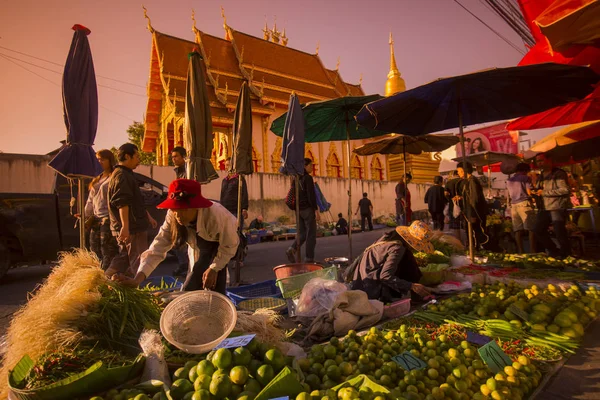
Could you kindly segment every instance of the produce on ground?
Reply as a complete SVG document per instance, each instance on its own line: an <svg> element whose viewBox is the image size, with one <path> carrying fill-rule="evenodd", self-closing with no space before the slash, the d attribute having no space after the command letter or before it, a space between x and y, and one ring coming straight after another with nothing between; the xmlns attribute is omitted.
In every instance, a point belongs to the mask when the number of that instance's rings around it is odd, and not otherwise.
<svg viewBox="0 0 600 400"><path fill-rule="evenodd" d="M426 267L429 264L446 264L450 262L450 257L437 250L433 252L435 253L430 254L423 252L419 252L413 253L418 266L422 268Z"/></svg>
<svg viewBox="0 0 600 400"><path fill-rule="evenodd" d="M496 262L508 265L513 265L524 268L539 268L546 269L549 267L569 269L579 269L585 271L600 271L600 262L574 258L570 256L563 259L558 259L548 256L544 253L528 254L511 254L487 252L483 251L480 255L487 257L487 262Z"/></svg>
<svg viewBox="0 0 600 400"><path fill-rule="evenodd" d="M293 359L285 356L279 349L254 339L246 346L233 349L221 349L211 352L201 361L189 361L182 367L175 371L172 378L173 382L170 388L165 386L159 381L153 381L120 390L111 390L102 397L97 396L89 400L140 400L153 399L160 400L164 399L181 400L213 400L230 399L251 400L263 390L284 367L291 366Z"/></svg>
<svg viewBox="0 0 600 400"><path fill-rule="evenodd" d="M17 312L11 322L6 335L7 350L2 360L2 369L0 373L0 398L6 398L8 391L8 373L26 354L38 365L42 357L54 353L67 354L76 349L80 351L93 348L97 351L108 350L120 351L125 349L125 354L138 353L137 339L144 328L158 328L161 308L153 295L147 292L131 288L125 288L118 284L107 280L97 258L93 253L81 250L61 254L58 266L54 268L44 284L35 292L26 305Z"/></svg>

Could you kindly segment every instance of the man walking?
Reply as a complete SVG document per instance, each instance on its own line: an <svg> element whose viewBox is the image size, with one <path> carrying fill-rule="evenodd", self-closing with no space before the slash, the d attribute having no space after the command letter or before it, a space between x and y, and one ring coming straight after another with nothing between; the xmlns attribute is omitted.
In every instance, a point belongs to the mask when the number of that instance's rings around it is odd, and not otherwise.
<svg viewBox="0 0 600 400"><path fill-rule="evenodd" d="M304 158L305 169L305 173L299 178L300 188L297 199L300 210L300 219L297 223L300 240L299 247L297 241L293 242L292 246L287 249L286 254L291 263L296 263L296 252L301 250L302 245L306 242L306 246L305 250L306 254L305 262L314 262L315 258L316 236L316 222L320 220L316 198L314 182L312 176L313 165L311 158Z"/></svg>
<svg viewBox="0 0 600 400"><path fill-rule="evenodd" d="M409 184L412 179L412 175L408 173L403 175L398 183L395 188L396 200L396 216L397 224L403 226L409 226L411 223L412 212L411 207L411 195L407 185Z"/></svg>
<svg viewBox="0 0 600 400"><path fill-rule="evenodd" d="M368 221L369 232L373 230L372 217L373 211L373 207L371 201L367 198L368 194L363 192L363 198L359 201L357 209L355 213L356 216L360 210L361 222L361 232L365 232L365 221Z"/></svg>
<svg viewBox="0 0 600 400"><path fill-rule="evenodd" d="M177 179L186 179L185 157L187 156L187 152L185 148L178 146L171 151L171 157L172 161L175 166L174 170ZM173 276L186 276L189 268L189 259L187 251L187 246L184 244L174 250L178 260L178 266L173 273Z"/></svg>
<svg viewBox="0 0 600 400"><path fill-rule="evenodd" d="M185 148L179 146L172 149L171 156L172 161L175 166L174 171L175 169L176 179L185 179L186 177L185 159L187 152Z"/></svg>
<svg viewBox="0 0 600 400"><path fill-rule="evenodd" d="M554 166L552 159L548 154L540 154L536 156L536 164L543 169L541 179L541 189L536 193L542 197L543 207L538 213L534 231L541 244L549 252L551 257L566 257L570 255L570 246L568 234L566 227L567 215L567 210L570 204L570 189L568 183L567 173L563 170ZM560 245L559 251L551 238L548 229L550 223L553 226L555 235Z"/></svg>
<svg viewBox="0 0 600 400"><path fill-rule="evenodd" d="M459 163L457 166L458 175L462 179L458 186L458 199L462 201L461 207L463 214L467 221L471 221L473 233L475 240L475 246L479 249L483 244L487 243L489 239L485 233L486 222L488 210L486 201L481 184L477 178L473 176L473 166L469 163Z"/></svg>
<svg viewBox="0 0 600 400"><path fill-rule="evenodd" d="M139 266L141 254L148 249L147 231L149 226L156 227L157 223L145 209L143 198L133 171L140 163L138 148L133 144L127 143L118 148L118 158L119 162L111 176L108 188L109 211L111 230L119 245L119 253L112 261L106 273L109 277L119 272L125 273L130 276L134 276Z"/></svg>
<svg viewBox="0 0 600 400"><path fill-rule="evenodd" d="M508 179L507 183L508 199L511 210L511 214L513 229L517 245L518 253L524 254L522 233L525 229L529 234L530 252L535 254L535 237L534 233L535 223L535 212L531 201L532 182L531 177L528 175L532 168L526 163L518 163L515 175Z"/></svg>

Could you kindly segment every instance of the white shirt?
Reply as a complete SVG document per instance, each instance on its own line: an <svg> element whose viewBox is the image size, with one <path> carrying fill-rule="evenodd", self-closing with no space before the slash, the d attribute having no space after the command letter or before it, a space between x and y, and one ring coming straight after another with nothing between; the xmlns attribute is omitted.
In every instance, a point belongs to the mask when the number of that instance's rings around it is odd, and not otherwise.
<svg viewBox="0 0 600 400"><path fill-rule="evenodd" d="M196 234L206 241L219 242L217 254L209 268L218 271L226 267L227 263L235 256L239 243L239 239L237 231L237 220L230 212L217 202L213 202L211 207L198 209L196 232L189 226L187 238L189 261L189 271L193 270L194 266L200 255L200 251L197 245ZM165 258L167 253L174 245L174 236L171 229L177 224L174 213L169 209L164 222L149 249L142 254L138 272L143 272L147 278Z"/></svg>
<svg viewBox="0 0 600 400"><path fill-rule="evenodd" d="M108 189L109 177L102 177L91 189L88 196L88 199L85 206L84 213L86 218L93 215L98 218L104 218L109 216L108 203L108 195L107 197Z"/></svg>

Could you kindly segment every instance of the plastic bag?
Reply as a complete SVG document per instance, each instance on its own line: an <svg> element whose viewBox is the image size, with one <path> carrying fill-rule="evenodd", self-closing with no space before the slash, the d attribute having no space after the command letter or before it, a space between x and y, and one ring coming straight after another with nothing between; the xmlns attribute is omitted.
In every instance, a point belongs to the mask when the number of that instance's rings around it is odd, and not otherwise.
<svg viewBox="0 0 600 400"><path fill-rule="evenodd" d="M314 278L307 283L302 290L302 293L298 302L296 315L304 317L315 317L323 313L331 311L338 295L348 290L345 285L333 280L327 280L320 278Z"/></svg>
<svg viewBox="0 0 600 400"><path fill-rule="evenodd" d="M453 210L453 214L451 215L455 218L458 218L461 214L462 211L457 200L453 200L454 205Z"/></svg>
<svg viewBox="0 0 600 400"><path fill-rule="evenodd" d="M155 330L144 330L140 336L139 341L140 346L146 359L141 379L141 382L145 382L151 380L158 380L169 386L171 385L170 376L167 364L164 357L164 346L162 342L160 333Z"/></svg>
<svg viewBox="0 0 600 400"><path fill-rule="evenodd" d="M444 208L443 213L444 216L448 217L449 215L449 203L447 203Z"/></svg>
<svg viewBox="0 0 600 400"><path fill-rule="evenodd" d="M466 266L471 264L471 260L468 256L456 255L457 254L450 256L450 263L452 267L459 267Z"/></svg>

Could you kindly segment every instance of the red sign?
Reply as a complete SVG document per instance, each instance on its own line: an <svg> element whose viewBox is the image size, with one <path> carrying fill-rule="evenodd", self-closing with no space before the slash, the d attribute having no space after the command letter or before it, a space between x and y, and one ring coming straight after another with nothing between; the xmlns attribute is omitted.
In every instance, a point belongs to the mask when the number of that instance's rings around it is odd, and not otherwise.
<svg viewBox="0 0 600 400"><path fill-rule="evenodd" d="M496 152L518 154L518 140L519 138L518 131L507 131L505 122L499 124L483 128L470 131L464 133L465 139L465 147L467 154L470 154L485 151L492 151ZM456 151L457 157L462 157L462 151L460 143L456 145Z"/></svg>

